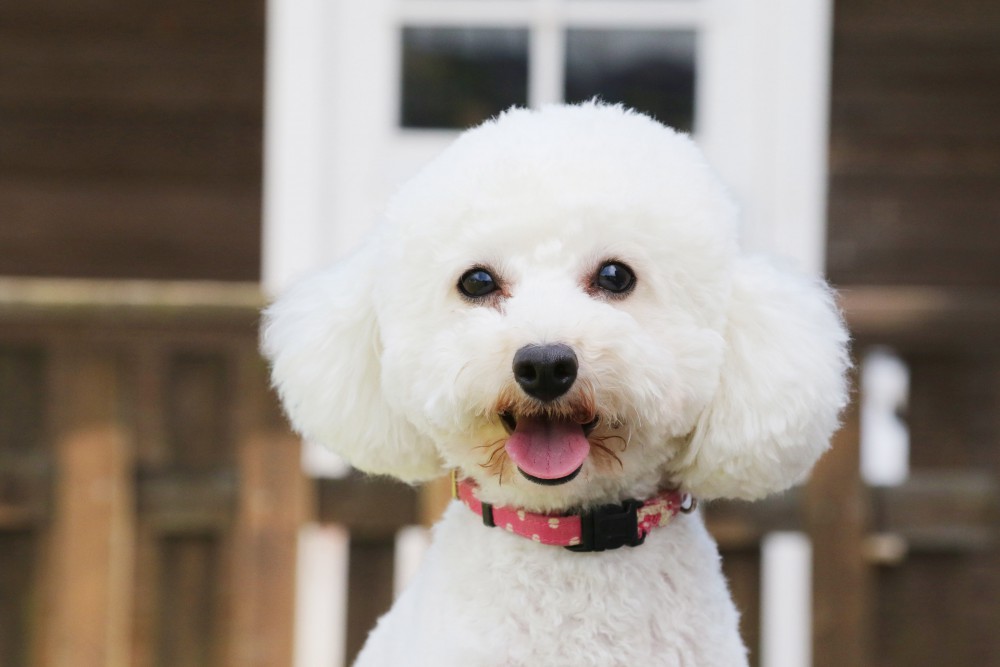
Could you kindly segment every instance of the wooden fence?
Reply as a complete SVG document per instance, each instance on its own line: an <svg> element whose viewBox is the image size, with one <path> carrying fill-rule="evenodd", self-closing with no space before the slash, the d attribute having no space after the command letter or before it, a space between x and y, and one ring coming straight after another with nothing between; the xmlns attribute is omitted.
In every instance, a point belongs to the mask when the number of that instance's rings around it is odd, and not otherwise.
<svg viewBox="0 0 1000 667"><path fill-rule="evenodd" d="M300 472L298 443L286 428L267 386L266 370L257 353L257 311L262 302L255 286L20 281L0 280L0 666L9 667L290 666L292 657L296 539L304 521L341 524L350 531L347 653L353 656L374 620L390 603L395 538L399 529L433 513L435 493L353 475L337 480L308 480ZM1000 573L996 565L997 477L1000 472L1000 353L993 350L1000 331L1000 307L993 295L905 290L859 290L843 295L860 354L870 345L891 344L909 361L913 376L914 475L899 488L866 489L859 476L858 416L856 406L807 487L758 504L716 503L705 511L722 548L726 571L743 615L743 629L756 661L760 632L760 541L771 530L803 530L814 544L814 665L999 665Z"/></svg>
<svg viewBox="0 0 1000 667"><path fill-rule="evenodd" d="M299 471L296 440L289 435L266 390L265 370L255 350L257 291L145 284L5 283L0 361L0 665L88 666L93 665L286 665L292 623L295 541L310 489Z"/></svg>

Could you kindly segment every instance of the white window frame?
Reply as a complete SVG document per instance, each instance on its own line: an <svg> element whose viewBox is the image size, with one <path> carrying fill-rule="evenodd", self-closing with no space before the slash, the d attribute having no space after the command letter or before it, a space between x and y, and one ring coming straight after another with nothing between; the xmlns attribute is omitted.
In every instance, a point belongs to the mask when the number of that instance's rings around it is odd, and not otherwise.
<svg viewBox="0 0 1000 667"><path fill-rule="evenodd" d="M608 0L511 0L494 2L478 0L397 0L397 21L407 26L460 27L523 27L529 30L528 105L536 109L542 105L562 102L565 65L565 32L571 28L633 29L649 30L699 28L706 14L706 3L688 1ZM398 96L394 101L398 107Z"/></svg>
<svg viewBox="0 0 1000 667"><path fill-rule="evenodd" d="M566 28L693 29L697 31L696 138L743 207L745 247L791 257L807 270L821 272L824 252L829 42L832 0L365 0L271 0L269 6L263 269L263 283L270 292L281 291L293 278L350 250L377 216L379 205L397 185L455 135L452 131L399 129L400 26L515 26L529 28L529 106L561 101Z"/></svg>

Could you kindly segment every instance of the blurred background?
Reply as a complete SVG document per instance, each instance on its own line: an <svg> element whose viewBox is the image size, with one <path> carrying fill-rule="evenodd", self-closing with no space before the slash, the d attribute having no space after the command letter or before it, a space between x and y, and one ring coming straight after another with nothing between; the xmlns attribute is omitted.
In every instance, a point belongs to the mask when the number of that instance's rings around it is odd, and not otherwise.
<svg viewBox="0 0 1000 667"><path fill-rule="evenodd" d="M624 102L694 135L744 208L747 247L785 255L834 282L855 337L857 391L843 428L807 486L757 504L717 503L703 510L721 548L754 666L1000 666L1000 514L1000 4L987 0L244 0L8 0L0 5L0 667L324 666L345 665L412 569L446 495L438 483L419 489L361 477L290 434L270 392L256 345L258 309L297 276L348 251L375 219L385 196L460 131L508 107L590 99Z"/></svg>

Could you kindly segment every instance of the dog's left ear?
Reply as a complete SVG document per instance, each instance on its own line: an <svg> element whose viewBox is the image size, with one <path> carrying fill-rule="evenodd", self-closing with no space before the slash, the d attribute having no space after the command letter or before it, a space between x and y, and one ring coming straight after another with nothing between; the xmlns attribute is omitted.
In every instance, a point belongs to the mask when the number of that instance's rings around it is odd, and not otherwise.
<svg viewBox="0 0 1000 667"><path fill-rule="evenodd" d="M800 481L828 446L830 437L838 426L838 414L847 402L848 335L830 290L822 281L776 268L760 258L737 260L726 333L726 350L717 391L692 433L688 449L681 462L679 481L695 496L707 499L719 497L755 499L784 489Z"/></svg>
<svg viewBox="0 0 1000 667"><path fill-rule="evenodd" d="M432 478L445 472L434 445L386 402L382 389L381 339L373 298L379 255L377 243L370 239L367 245L329 269L307 278L294 286L265 311L261 349L272 365L272 380L292 424L306 439L330 447L358 469L375 474L387 474L412 483Z"/></svg>

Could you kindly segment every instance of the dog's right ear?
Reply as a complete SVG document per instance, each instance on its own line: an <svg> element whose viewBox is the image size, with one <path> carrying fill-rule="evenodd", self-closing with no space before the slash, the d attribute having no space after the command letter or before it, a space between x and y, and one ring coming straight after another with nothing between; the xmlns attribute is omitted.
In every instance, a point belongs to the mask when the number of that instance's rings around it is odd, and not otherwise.
<svg viewBox="0 0 1000 667"><path fill-rule="evenodd" d="M262 332L262 351L272 364L272 380L292 424L305 439L328 446L354 466L366 472L391 475L412 483L432 478L444 472L434 445L385 402L381 388L381 341L372 296L378 257L376 243L370 242L343 261L296 284L265 311Z"/></svg>

